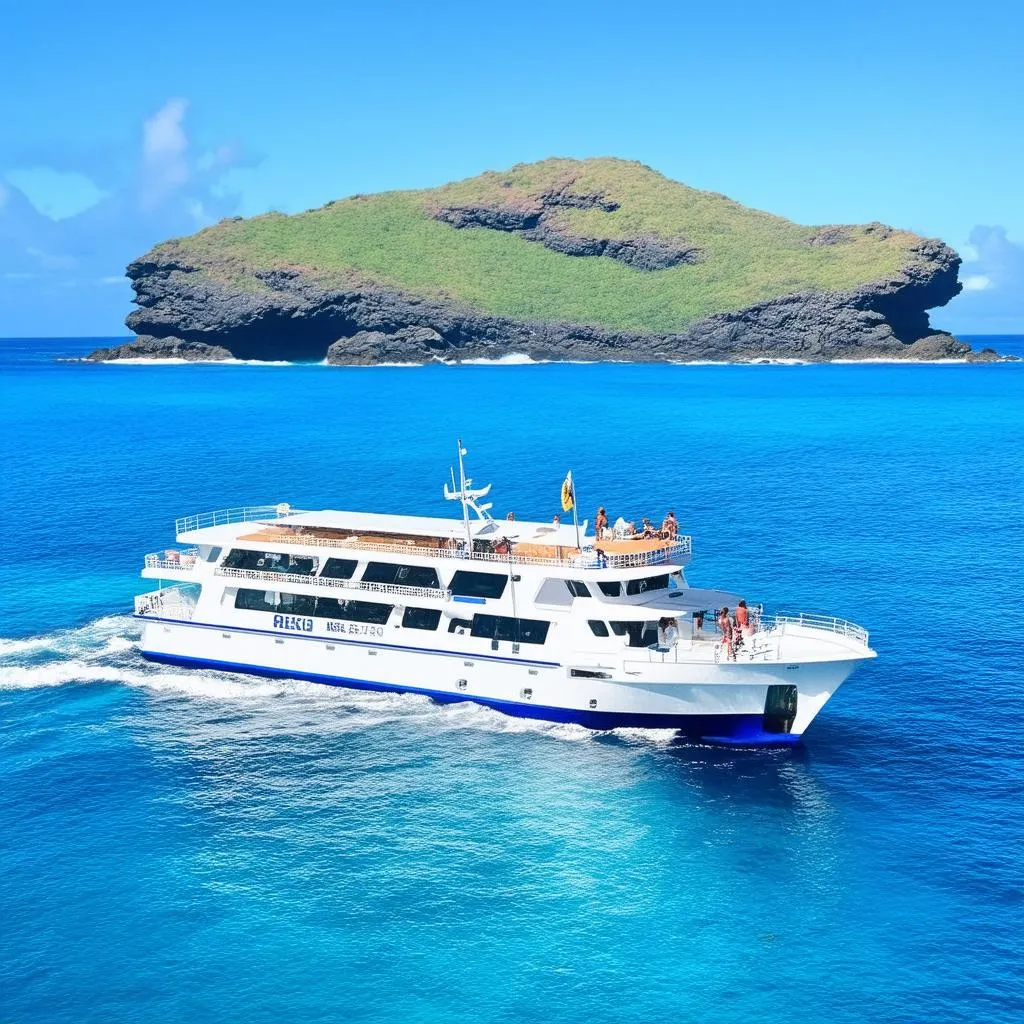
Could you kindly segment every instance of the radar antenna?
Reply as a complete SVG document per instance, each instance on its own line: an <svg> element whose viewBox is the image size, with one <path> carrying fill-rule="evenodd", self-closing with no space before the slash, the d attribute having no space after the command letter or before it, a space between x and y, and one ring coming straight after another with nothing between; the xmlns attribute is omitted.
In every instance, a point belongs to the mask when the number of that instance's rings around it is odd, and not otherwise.
<svg viewBox="0 0 1024 1024"><path fill-rule="evenodd" d="M472 533L470 527L469 510L473 510L479 519L488 522L494 522L489 510L494 506L490 502L480 503L479 499L486 497L490 491L491 484L472 490L472 480L465 475L464 457L468 454L460 437L458 441L459 486L456 490L455 482L454 467L450 468L452 485L450 490L448 484L444 484L444 497L448 500L456 500L462 502L464 522L469 553L472 553Z"/></svg>

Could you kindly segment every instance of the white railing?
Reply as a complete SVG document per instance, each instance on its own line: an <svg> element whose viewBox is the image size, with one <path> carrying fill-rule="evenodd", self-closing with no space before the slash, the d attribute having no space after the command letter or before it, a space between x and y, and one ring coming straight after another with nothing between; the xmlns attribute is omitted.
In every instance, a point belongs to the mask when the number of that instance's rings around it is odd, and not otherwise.
<svg viewBox="0 0 1024 1024"><path fill-rule="evenodd" d="M774 628L784 635L787 625L831 632L850 639L866 647L868 646L869 632L864 628L846 620L830 616L800 613L781 613L776 615L762 617L762 628Z"/></svg>
<svg viewBox="0 0 1024 1024"><path fill-rule="evenodd" d="M301 513L302 510L294 509L285 502L273 505L264 505L240 507L197 514L178 518L175 522L175 534L179 534L216 526L255 521L269 521Z"/></svg>
<svg viewBox="0 0 1024 1024"><path fill-rule="evenodd" d="M146 569L173 570L190 570L194 565L198 556L198 548L193 547L179 551L169 550L165 552L150 553L145 556L144 564Z"/></svg>
<svg viewBox="0 0 1024 1024"><path fill-rule="evenodd" d="M451 600L451 591L446 589L387 584L319 576L224 567L215 569L215 575L275 584L283 583L305 585L309 584L379 593L395 596Z"/></svg>
<svg viewBox="0 0 1024 1024"><path fill-rule="evenodd" d="M137 596L134 600L135 613L137 616L176 619L188 621L194 617L195 601L182 587L169 587Z"/></svg>
<svg viewBox="0 0 1024 1024"><path fill-rule="evenodd" d="M521 564L584 568L624 568L671 564L675 559L690 555L692 550L691 537L679 537L673 545L651 551L604 553L601 557L591 548L562 558L494 552L467 552L465 542L456 542L446 547L431 547L393 542L365 541L356 538L327 538L298 534L292 536L282 535L273 536L273 543L287 543L319 548L323 547L433 558L444 558L491 562L509 565Z"/></svg>

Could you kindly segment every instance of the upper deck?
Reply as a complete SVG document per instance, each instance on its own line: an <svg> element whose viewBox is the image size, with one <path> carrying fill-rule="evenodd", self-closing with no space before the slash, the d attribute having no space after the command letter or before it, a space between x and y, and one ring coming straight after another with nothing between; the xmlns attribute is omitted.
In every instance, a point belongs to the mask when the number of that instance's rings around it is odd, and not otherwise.
<svg viewBox="0 0 1024 1024"><path fill-rule="evenodd" d="M301 511L284 504L229 509L179 518L174 529L180 543L220 546L236 542L290 544L319 548L336 548L431 558L467 559L487 562L580 568L636 568L660 565L684 566L692 553L691 537L681 535L671 539L618 539L598 542L585 536L586 523L580 528L579 545L574 525L484 518L463 520L331 510Z"/></svg>

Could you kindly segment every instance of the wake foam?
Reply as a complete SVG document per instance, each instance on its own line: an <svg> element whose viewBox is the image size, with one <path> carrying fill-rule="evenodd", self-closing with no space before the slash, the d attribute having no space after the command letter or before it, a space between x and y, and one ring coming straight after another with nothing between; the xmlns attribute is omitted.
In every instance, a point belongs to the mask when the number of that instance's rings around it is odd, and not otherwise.
<svg viewBox="0 0 1024 1024"><path fill-rule="evenodd" d="M217 719L228 708L243 717L244 725L232 716L222 729L267 732L356 732L396 722L437 732L465 731L511 735L532 734L572 743L588 741L602 735L576 725L512 717L469 701L441 705L425 695L357 690L294 679L275 679L199 668L187 669L146 661L137 648L141 631L132 616L106 616L83 626L28 638L0 638L0 691L113 684L147 691L165 710L215 705ZM663 747L675 733L665 730L620 729L610 734L628 745ZM208 738L216 729L207 716L201 731Z"/></svg>

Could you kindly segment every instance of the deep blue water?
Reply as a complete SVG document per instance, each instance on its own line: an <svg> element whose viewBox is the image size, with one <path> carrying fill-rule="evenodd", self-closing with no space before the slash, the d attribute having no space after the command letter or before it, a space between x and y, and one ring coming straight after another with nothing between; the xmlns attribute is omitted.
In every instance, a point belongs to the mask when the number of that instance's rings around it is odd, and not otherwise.
<svg viewBox="0 0 1024 1024"><path fill-rule="evenodd" d="M97 366L53 361L93 346L89 341L0 342L3 539L0 580L0 1021L34 1021L689 1022L1020 1021L1022 1013L1024 698L1019 619L1024 583L1024 365L671 367L587 366L338 369L316 366ZM493 481L496 512L551 516L566 468L574 469L583 506L631 516L675 510L696 544L691 583L726 586L773 605L836 613L868 626L880 659L854 674L795 751L727 751L634 732L603 734L514 720L467 705L149 666L135 653L129 609L143 553L170 545L177 514L262 502L448 514L440 493L460 433L477 483ZM1001 339L996 348L1024 353L1020 339Z"/></svg>

